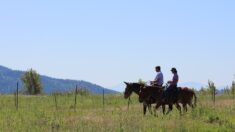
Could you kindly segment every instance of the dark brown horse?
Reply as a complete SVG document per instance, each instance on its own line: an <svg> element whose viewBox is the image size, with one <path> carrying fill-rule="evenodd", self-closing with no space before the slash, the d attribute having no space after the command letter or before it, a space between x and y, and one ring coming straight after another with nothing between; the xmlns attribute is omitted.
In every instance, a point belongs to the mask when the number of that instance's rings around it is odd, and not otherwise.
<svg viewBox="0 0 235 132"><path fill-rule="evenodd" d="M149 97L154 95L157 104L156 107L157 110L160 106L168 104L170 109L169 110L167 113L169 113L172 109L172 105L175 104L177 108L180 112L181 114L181 108L179 104L180 102L183 106L185 111L187 111L187 105L191 106L193 109L196 105L197 99L195 92L191 89L187 88L179 88L178 95L173 95L177 98L175 100L169 99L171 100L162 100L162 96L164 92L164 90L160 90L153 87L146 87L141 89L140 96L139 95L140 100L145 100L149 98ZM193 103L193 96L194 98L194 106ZM154 93L156 94L153 94Z"/></svg>
<svg viewBox="0 0 235 132"><path fill-rule="evenodd" d="M139 95L140 91L140 90L143 85L142 85L138 83L131 83L123 82L127 85L126 86L124 94L124 98L127 99L130 97L133 92L138 95ZM145 99L147 100L143 101L143 107L144 115L146 115L147 107L149 111L152 115L151 104L157 103L156 102L154 98L148 98L150 99Z"/></svg>
<svg viewBox="0 0 235 132"><path fill-rule="evenodd" d="M196 107L197 99L196 93L194 92L195 91L186 87L183 88L178 88L179 90L178 94L178 98L177 102L182 104L185 111L187 112L187 105L191 106L192 108ZM193 100L193 96L194 98L194 103Z"/></svg>
<svg viewBox="0 0 235 132"><path fill-rule="evenodd" d="M156 108L157 109L164 104L176 104L177 108L178 103L181 103L183 106L185 112L187 112L187 105L191 106L192 108L196 107L197 99L197 97L194 91L193 90L186 87L182 88L179 87L178 89L178 93L174 93L174 97L176 97L176 99L172 100L173 99L162 101L161 99L161 101L157 103ZM194 98L194 105L193 102L193 96Z"/></svg>
<svg viewBox="0 0 235 132"><path fill-rule="evenodd" d="M141 87L140 93L139 96L139 101L142 102L149 99L151 97L155 99L157 105L155 106L157 106L155 110L161 106L164 108L163 110L163 114L165 114L165 109L165 105L168 105L169 107L167 114L171 111L173 110L173 104L175 104L177 108L180 112L181 114L181 107L176 101L175 103L171 102L163 102L162 99L164 91L164 87L148 86L144 86L146 87Z"/></svg>

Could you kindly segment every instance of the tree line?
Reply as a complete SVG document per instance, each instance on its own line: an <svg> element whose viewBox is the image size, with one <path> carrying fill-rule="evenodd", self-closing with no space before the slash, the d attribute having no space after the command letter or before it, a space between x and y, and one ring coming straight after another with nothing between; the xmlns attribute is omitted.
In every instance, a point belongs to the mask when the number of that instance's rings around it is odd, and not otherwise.
<svg viewBox="0 0 235 132"><path fill-rule="evenodd" d="M209 94L212 96L212 99L215 103L215 95L218 94L218 88L217 90L214 82L209 80L208 82L208 86L206 87L202 87L199 91L199 93L203 95L204 93L204 95ZM231 86L228 86L223 89L223 94L225 94L232 97L234 100L235 98L235 81L232 81L232 82Z"/></svg>

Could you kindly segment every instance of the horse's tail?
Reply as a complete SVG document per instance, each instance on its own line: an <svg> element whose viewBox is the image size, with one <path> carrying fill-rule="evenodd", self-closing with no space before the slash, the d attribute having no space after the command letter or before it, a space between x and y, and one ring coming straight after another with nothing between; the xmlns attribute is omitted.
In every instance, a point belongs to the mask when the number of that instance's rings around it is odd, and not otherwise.
<svg viewBox="0 0 235 132"><path fill-rule="evenodd" d="M197 105L197 97L195 92L193 92L194 99L194 103L193 107L196 107Z"/></svg>

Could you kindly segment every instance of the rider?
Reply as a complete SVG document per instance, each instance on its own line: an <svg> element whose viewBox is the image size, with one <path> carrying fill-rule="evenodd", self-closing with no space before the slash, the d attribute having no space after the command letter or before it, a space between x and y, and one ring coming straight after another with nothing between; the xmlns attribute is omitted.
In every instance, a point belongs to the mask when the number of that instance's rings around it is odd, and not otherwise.
<svg viewBox="0 0 235 132"><path fill-rule="evenodd" d="M172 68L171 71L173 74L173 79L170 81L168 81L169 86L165 92L165 98L169 100L170 99L174 99L175 101L177 94L177 89L178 91L177 86L179 79L179 75L178 77L177 69L176 68Z"/></svg>
<svg viewBox="0 0 235 132"><path fill-rule="evenodd" d="M161 71L161 67L160 66L156 66L155 69L157 73L156 77L155 77L154 81L152 81L150 82L152 86L158 86L162 87L162 86L164 82L164 80L163 75Z"/></svg>

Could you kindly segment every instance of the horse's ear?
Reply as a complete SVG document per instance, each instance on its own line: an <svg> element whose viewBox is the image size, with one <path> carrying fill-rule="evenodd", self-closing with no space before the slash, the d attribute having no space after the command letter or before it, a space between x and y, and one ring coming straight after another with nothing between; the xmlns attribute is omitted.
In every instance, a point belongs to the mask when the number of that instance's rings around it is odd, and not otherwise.
<svg viewBox="0 0 235 132"><path fill-rule="evenodd" d="M129 83L125 82L123 82L127 85L129 85Z"/></svg>

